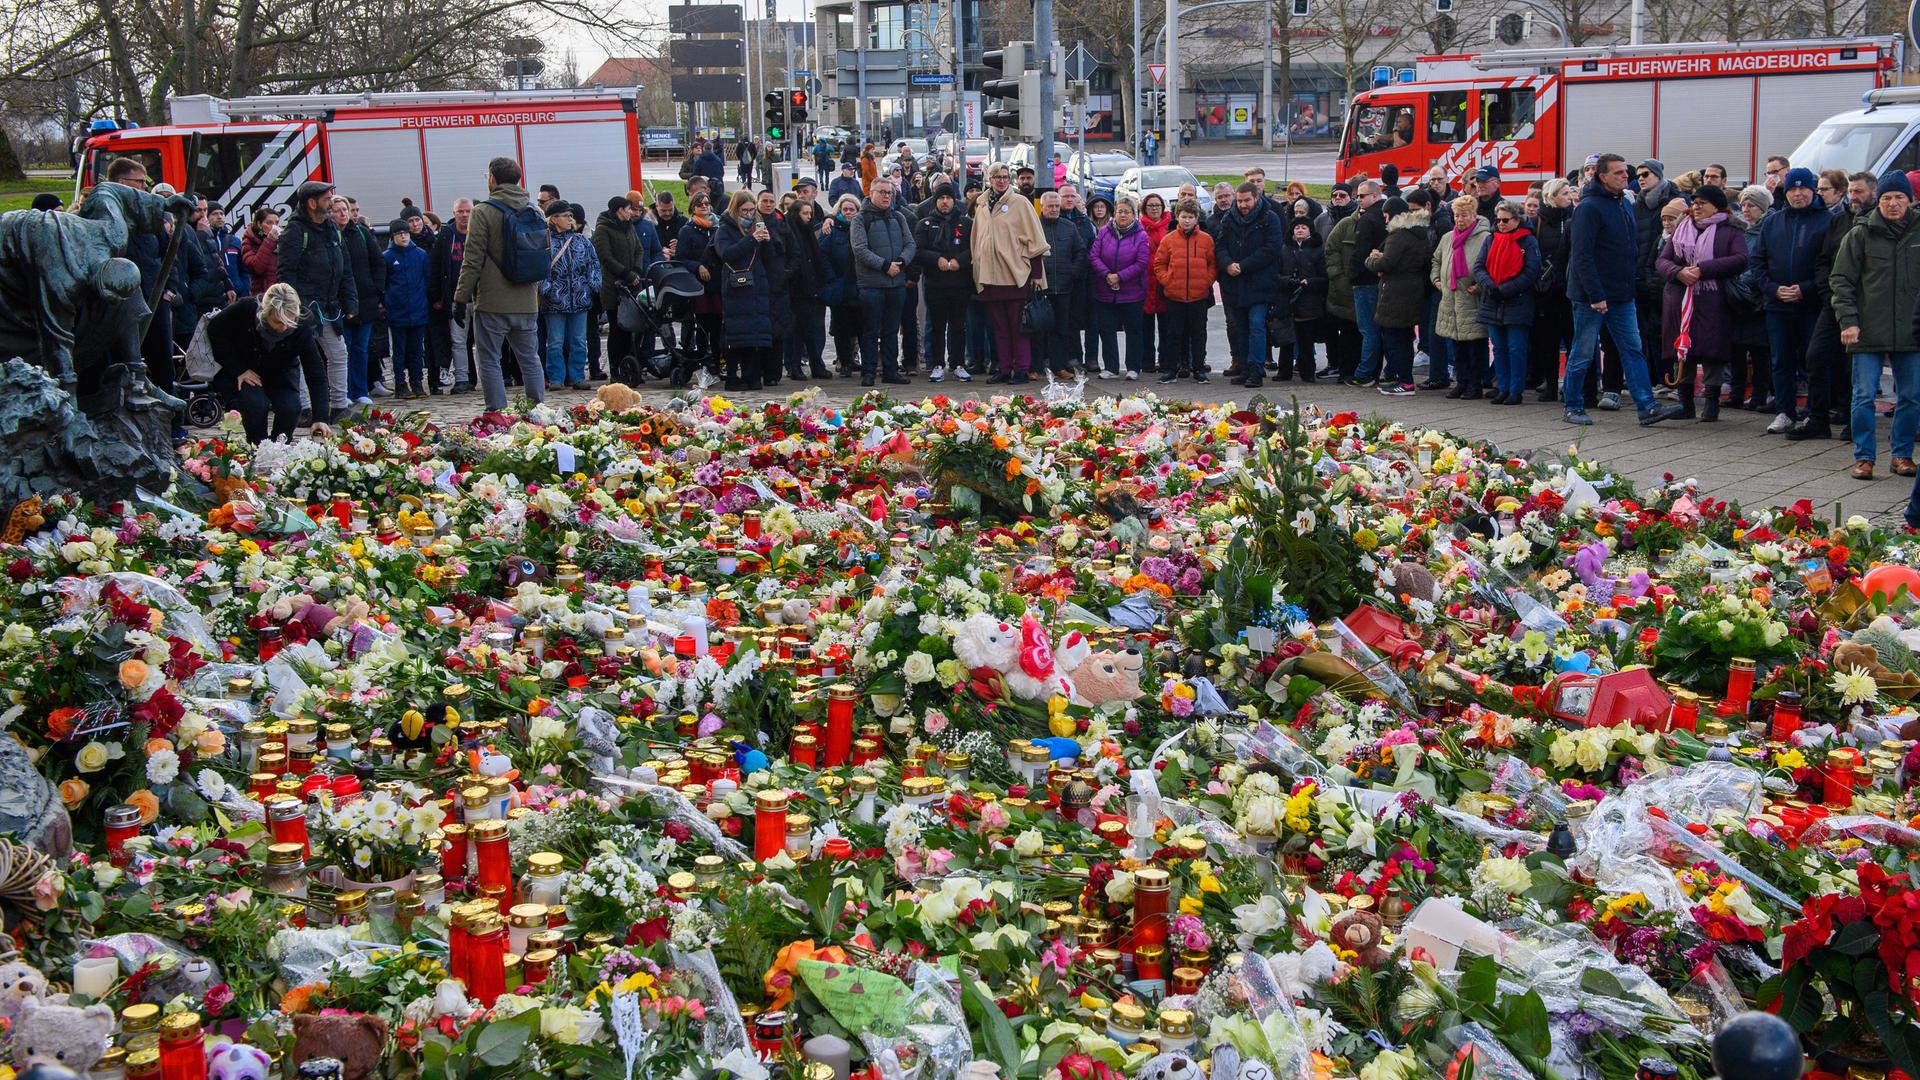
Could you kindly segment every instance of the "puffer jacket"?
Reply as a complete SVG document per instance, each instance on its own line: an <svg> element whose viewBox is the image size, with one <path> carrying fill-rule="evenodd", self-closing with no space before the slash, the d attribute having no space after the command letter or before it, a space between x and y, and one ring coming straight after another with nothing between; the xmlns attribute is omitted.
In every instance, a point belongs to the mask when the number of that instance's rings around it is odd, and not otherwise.
<svg viewBox="0 0 1920 1080"><path fill-rule="evenodd" d="M912 226L903 212L893 207L882 209L869 198L863 202L861 210L851 222L850 237L857 284L861 288L904 288L907 283L906 267L914 261L916 251ZM901 262L902 273L890 276L885 270L891 262Z"/></svg>
<svg viewBox="0 0 1920 1080"><path fill-rule="evenodd" d="M248 227L244 232L240 247L240 258L249 278L249 293L254 296L261 296L277 279L277 238Z"/></svg>
<svg viewBox="0 0 1920 1080"><path fill-rule="evenodd" d="M1759 288L1766 310L1775 311L1811 310L1817 301L1814 281L1816 265L1828 223L1828 212L1817 198L1807 207L1797 209L1785 203L1783 196L1775 211L1762 218L1756 236L1751 238L1747 274ZM1800 285L1801 300L1791 303L1778 299L1777 288Z"/></svg>
<svg viewBox="0 0 1920 1080"><path fill-rule="evenodd" d="M1197 227L1190 235L1176 227L1162 238L1154 251L1153 266L1155 282L1167 300L1183 303L1205 301L1211 307L1217 270L1213 238Z"/></svg>
<svg viewBox="0 0 1920 1080"><path fill-rule="evenodd" d="M1485 218L1477 216L1465 243L1465 264L1460 267L1461 279L1459 289L1448 288L1454 271L1454 246L1452 230L1440 238L1430 260L1430 282L1439 293L1439 302L1435 318L1435 329L1440 336L1452 340L1467 341L1484 339L1487 335L1486 325L1479 320L1480 295L1468 289L1475 284L1473 268L1480 260L1491 238L1492 231Z"/></svg>
<svg viewBox="0 0 1920 1080"><path fill-rule="evenodd" d="M1473 278L1480 288L1477 319L1482 323L1491 326L1531 326L1535 318L1536 288L1543 272L1540 245L1528 229L1520 228L1513 232L1525 258L1521 271L1503 283L1495 283L1486 268L1487 256L1492 247L1492 241L1482 248L1474 263Z"/></svg>
<svg viewBox="0 0 1920 1080"><path fill-rule="evenodd" d="M375 316L375 303L383 300L385 287L386 263L382 257L380 241L365 224L351 220L341 232L348 267L353 276L357 296L366 299L354 323L371 322Z"/></svg>
<svg viewBox="0 0 1920 1080"><path fill-rule="evenodd" d="M1144 302L1151 263L1151 245L1145 230L1137 222L1123 235L1112 222L1098 230L1090 257L1095 274L1093 281L1093 299L1097 302L1112 304L1138 304ZM1106 277L1110 274L1117 275L1118 285L1110 285Z"/></svg>
<svg viewBox="0 0 1920 1080"><path fill-rule="evenodd" d="M289 217L278 240L275 280L293 285L310 317L318 317L322 307L329 316L340 314L352 317L358 312L358 295L340 231L331 220L323 218L318 224L296 214Z"/></svg>
<svg viewBox="0 0 1920 1080"><path fill-rule="evenodd" d="M1282 293L1291 292L1291 315L1297 321L1319 318L1326 313L1328 306L1329 272L1331 264L1319 235L1310 232L1305 242L1297 242L1290 236L1283 247L1278 271Z"/></svg>
<svg viewBox="0 0 1920 1080"><path fill-rule="evenodd" d="M820 293L820 299L830 307L846 307L858 305L857 276L854 266L851 244L851 221L836 213L832 218L834 225L831 232L826 234L821 244L822 253L826 274Z"/></svg>
<svg viewBox="0 0 1920 1080"><path fill-rule="evenodd" d="M1415 210L1397 215L1387 224L1387 236L1378 256L1368 256L1365 261L1368 269L1376 275L1382 290L1374 318L1379 325L1394 328L1409 328L1419 325L1424 315L1426 289L1429 283L1429 267L1427 230L1429 215L1426 211Z"/></svg>
<svg viewBox="0 0 1920 1080"><path fill-rule="evenodd" d="M539 283L541 314L570 313L586 310L591 304L594 293L599 292L603 283L600 260L588 238L577 232L556 233L552 239L554 254L548 277Z"/></svg>
<svg viewBox="0 0 1920 1080"><path fill-rule="evenodd" d="M1829 283L1835 320L1842 331L1855 326L1860 330L1859 341L1846 347L1850 353L1912 351L1916 348L1911 318L1920 304L1920 210L1909 209L1903 230L1897 230L1872 206L1844 238L1836 254Z"/></svg>
<svg viewBox="0 0 1920 1080"><path fill-rule="evenodd" d="M944 215L934 208L921 218L915 232L916 257L930 304L936 297L964 303L974 292L971 270L971 222L957 200ZM941 270L939 266L940 259L957 260L958 270Z"/></svg>
<svg viewBox="0 0 1920 1080"><path fill-rule="evenodd" d="M1285 229L1270 199L1255 199L1252 210L1244 214L1236 208L1228 212L1216 237L1216 264L1222 300L1227 306L1248 307L1273 303L1278 295L1277 277L1274 272L1286 240ZM1236 276L1228 268L1239 263L1241 273Z"/></svg>
<svg viewBox="0 0 1920 1080"><path fill-rule="evenodd" d="M1050 292L1057 293L1074 293L1083 289L1089 276L1090 233L1080 222L1069 218L1064 212L1057 218L1050 220L1043 216L1041 220L1042 229L1049 245L1049 252L1045 258L1045 274Z"/></svg>
<svg viewBox="0 0 1920 1080"><path fill-rule="evenodd" d="M382 253L386 271L386 282L383 296L386 309L386 319L389 327L412 327L428 325L428 280L430 255L417 244L410 243L405 246L391 245Z"/></svg>
<svg viewBox="0 0 1920 1080"><path fill-rule="evenodd" d="M1328 282L1326 305L1329 314L1353 323L1357 317L1353 288L1349 275L1354 238L1359 224L1357 215L1349 213L1333 224L1325 239L1325 260Z"/></svg>
<svg viewBox="0 0 1920 1080"><path fill-rule="evenodd" d="M714 230L712 251L722 268L714 283L719 293L723 317L722 336L724 346L731 348L771 347L774 336L771 297L763 248L770 246L759 242L733 217L722 217ZM734 287L730 281L735 272L747 273L751 283L744 287Z"/></svg>

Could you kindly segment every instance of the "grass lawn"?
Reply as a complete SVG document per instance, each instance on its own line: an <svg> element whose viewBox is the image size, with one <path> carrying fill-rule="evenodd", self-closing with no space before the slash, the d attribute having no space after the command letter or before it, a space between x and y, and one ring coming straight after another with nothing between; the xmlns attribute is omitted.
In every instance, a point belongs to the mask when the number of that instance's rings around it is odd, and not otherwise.
<svg viewBox="0 0 1920 1080"><path fill-rule="evenodd" d="M52 192L61 196L64 202L72 197L72 179L40 178L29 178L21 181L0 182L0 212L29 208L33 196L42 192Z"/></svg>

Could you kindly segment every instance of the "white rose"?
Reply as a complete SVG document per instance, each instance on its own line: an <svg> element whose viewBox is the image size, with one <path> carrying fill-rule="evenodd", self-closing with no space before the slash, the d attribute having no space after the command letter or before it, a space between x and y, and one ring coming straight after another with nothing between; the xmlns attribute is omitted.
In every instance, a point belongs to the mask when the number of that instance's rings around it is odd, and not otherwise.
<svg viewBox="0 0 1920 1080"><path fill-rule="evenodd" d="M935 892L924 898L920 905L919 920L924 927L938 927L951 922L958 914L959 908L941 892Z"/></svg>
<svg viewBox="0 0 1920 1080"><path fill-rule="evenodd" d="M1013 846L1016 853L1023 857L1031 857L1039 854L1044 849L1044 836L1036 829L1029 829L1015 837Z"/></svg>
<svg viewBox="0 0 1920 1080"><path fill-rule="evenodd" d="M1587 737L1576 739L1574 750L1574 760L1582 770L1591 773L1597 772L1604 768L1609 757L1608 746L1611 738L1598 739Z"/></svg>
<svg viewBox="0 0 1920 1080"><path fill-rule="evenodd" d="M907 656L902 668L902 673L908 685L916 685L932 681L935 677L935 666L931 656L924 652L916 651Z"/></svg>
<svg viewBox="0 0 1920 1080"><path fill-rule="evenodd" d="M1531 886L1531 874L1524 862L1518 859L1495 857L1483 861L1478 868L1482 876L1486 881L1511 895L1518 895Z"/></svg>
<svg viewBox="0 0 1920 1080"><path fill-rule="evenodd" d="M1135 890L1135 875L1130 871L1117 871L1105 887L1105 893L1108 900L1113 903L1124 904L1132 902Z"/></svg>

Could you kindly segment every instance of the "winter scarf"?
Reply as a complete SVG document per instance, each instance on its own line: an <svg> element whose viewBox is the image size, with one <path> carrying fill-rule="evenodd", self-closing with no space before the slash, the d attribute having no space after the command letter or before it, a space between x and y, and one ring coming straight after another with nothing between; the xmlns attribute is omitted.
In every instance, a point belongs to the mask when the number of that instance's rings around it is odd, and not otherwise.
<svg viewBox="0 0 1920 1080"><path fill-rule="evenodd" d="M1728 220L1728 213L1720 212L1707 218L1704 227L1689 217L1684 218L1677 224L1670 241L1677 255L1689 266L1698 265L1702 257L1712 258L1716 229ZM1690 328L1695 306L1695 293L1703 287L1711 289L1717 288L1717 283L1702 279L1687 286L1682 298L1679 329L1674 345L1676 357L1684 362L1691 348Z"/></svg>
<svg viewBox="0 0 1920 1080"><path fill-rule="evenodd" d="M1496 284L1503 284L1516 276L1524 269L1525 255L1521 242L1531 232L1523 227L1504 232L1496 230L1485 256L1485 264L1488 274ZM1456 267L1460 257L1456 253Z"/></svg>
<svg viewBox="0 0 1920 1080"><path fill-rule="evenodd" d="M1465 228L1456 227L1451 234L1452 258L1447 286L1450 292L1459 290L1463 282L1471 277L1471 270L1465 249L1473 232L1472 219L1467 219Z"/></svg>

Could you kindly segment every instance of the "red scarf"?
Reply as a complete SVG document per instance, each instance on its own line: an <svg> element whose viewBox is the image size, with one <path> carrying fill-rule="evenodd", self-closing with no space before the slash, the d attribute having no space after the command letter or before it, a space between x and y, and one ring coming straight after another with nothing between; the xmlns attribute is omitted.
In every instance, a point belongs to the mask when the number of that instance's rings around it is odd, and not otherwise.
<svg viewBox="0 0 1920 1080"><path fill-rule="evenodd" d="M1489 275L1496 284L1503 284L1515 277L1524 269L1525 255L1520 242L1522 238L1531 235L1525 227L1517 227L1510 231L1496 231L1485 256L1485 264Z"/></svg>

